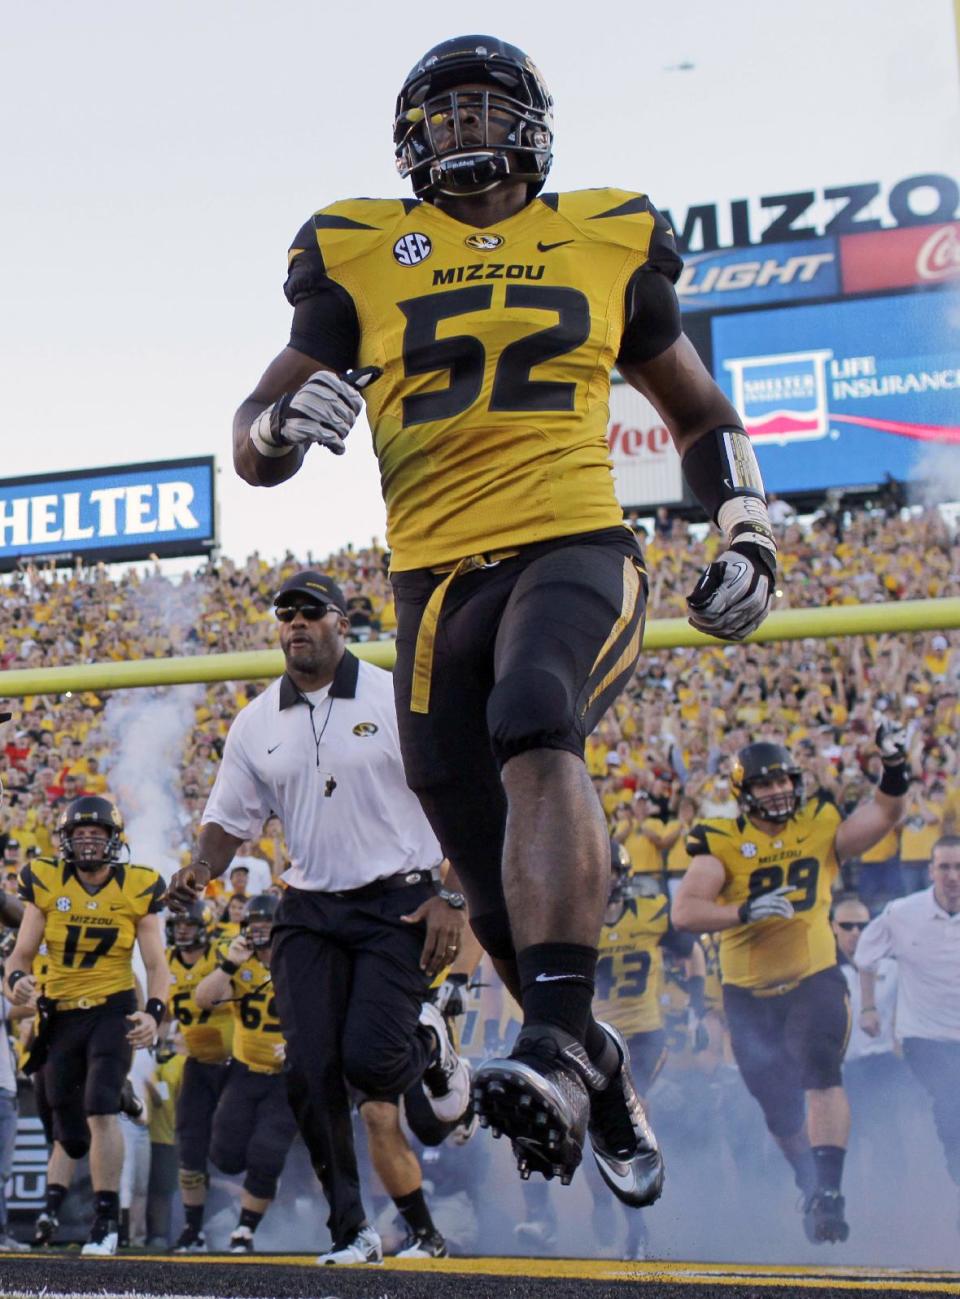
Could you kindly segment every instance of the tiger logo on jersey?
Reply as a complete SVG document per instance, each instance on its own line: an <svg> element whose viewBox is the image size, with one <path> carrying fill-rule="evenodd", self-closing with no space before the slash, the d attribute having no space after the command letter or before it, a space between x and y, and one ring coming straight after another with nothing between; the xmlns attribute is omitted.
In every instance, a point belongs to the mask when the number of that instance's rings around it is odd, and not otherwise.
<svg viewBox="0 0 960 1299"><path fill-rule="evenodd" d="M795 914L789 919L776 917L724 930L718 935L722 982L747 989L777 991L836 963L836 946L829 922L832 888L840 872L834 842L841 815L828 795L821 794L770 835L758 830L746 817L710 819L694 827L686 843L691 859L704 854L718 858L724 869L724 882L717 903L741 905L745 900L787 885Z"/></svg>

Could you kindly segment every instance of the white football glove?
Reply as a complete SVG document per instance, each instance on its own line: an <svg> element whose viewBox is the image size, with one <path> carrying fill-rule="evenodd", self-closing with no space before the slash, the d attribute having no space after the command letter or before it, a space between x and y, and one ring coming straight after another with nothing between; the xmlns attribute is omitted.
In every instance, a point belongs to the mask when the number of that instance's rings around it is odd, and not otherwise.
<svg viewBox="0 0 960 1299"><path fill-rule="evenodd" d="M794 886L787 884L772 891L755 896L744 902L739 909L740 924L747 924L776 917L788 919L794 916L794 908L786 895L794 890Z"/></svg>
<svg viewBox="0 0 960 1299"><path fill-rule="evenodd" d="M875 742L880 753L881 759L885 766L898 766L905 762L907 757L907 735L906 728L898 722L881 722L876 731Z"/></svg>
<svg viewBox="0 0 960 1299"><path fill-rule="evenodd" d="M771 605L776 574L776 549L750 541L734 543L705 569L694 589L687 598L690 624L700 631L725 640L741 641L763 622Z"/></svg>
<svg viewBox="0 0 960 1299"><path fill-rule="evenodd" d="M319 369L294 393L284 395L259 415L251 424L250 437L259 453L270 458L286 455L296 446L322 445L336 455L343 455L346 449L345 440L364 406L360 390L379 377L381 371L374 366L340 375Z"/></svg>

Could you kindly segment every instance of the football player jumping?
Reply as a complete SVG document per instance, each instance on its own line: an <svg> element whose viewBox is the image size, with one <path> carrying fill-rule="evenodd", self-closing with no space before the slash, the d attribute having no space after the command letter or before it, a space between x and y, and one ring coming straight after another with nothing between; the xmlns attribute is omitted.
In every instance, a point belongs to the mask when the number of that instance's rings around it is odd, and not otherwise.
<svg viewBox="0 0 960 1299"><path fill-rule="evenodd" d="M588 1135L614 1193L637 1207L656 1199L662 1174L624 1052L591 1015L599 934L608 893L609 853L605 822L584 764L585 739L632 675L640 648L646 590L644 562L615 495L606 439L611 368L651 399L674 438L688 483L726 539L688 598L691 622L718 637L740 641L764 619L771 601L777 556L755 454L736 414L682 332L674 284L682 267L671 230L645 194L614 188L543 194L553 150L552 98L538 69L523 51L494 37L469 35L445 41L424 54L402 84L394 119L397 170L413 184L412 198L338 201L315 212L292 241L285 292L294 310L290 339L235 414L234 456L237 473L251 485L276 486L298 472L313 445L338 455L366 400L387 508L398 626L395 686L405 772L466 891L473 928L524 1011L524 1027L509 1058L487 1061L475 1075L475 1100L485 1124L510 1136L522 1175L573 1176Z"/></svg>
<svg viewBox="0 0 960 1299"><path fill-rule="evenodd" d="M746 1085L761 1106L768 1128L793 1168L804 1197L804 1226L811 1241L846 1241L848 1234L841 1180L851 1116L840 1074L849 1030L849 1000L830 923L832 889L844 860L857 857L887 834L901 816L909 782L905 732L888 724L876 732L884 770L876 794L843 821L831 798L823 791L804 804L801 771L786 748L763 741L742 748L733 769L733 785L741 810L740 817L708 820L694 827L686 844L691 861L674 900L673 923L695 933L719 931L723 1000L734 1055Z"/></svg>

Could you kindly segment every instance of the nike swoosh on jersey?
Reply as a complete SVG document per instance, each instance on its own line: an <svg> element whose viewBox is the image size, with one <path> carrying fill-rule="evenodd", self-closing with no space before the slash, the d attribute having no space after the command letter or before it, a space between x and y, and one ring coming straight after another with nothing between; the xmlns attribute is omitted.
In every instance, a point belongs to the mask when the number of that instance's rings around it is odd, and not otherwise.
<svg viewBox="0 0 960 1299"><path fill-rule="evenodd" d="M273 753L277 748L279 748L282 743L282 741L277 744L271 747L267 747L267 754L269 755Z"/></svg>
<svg viewBox="0 0 960 1299"><path fill-rule="evenodd" d="M567 239L565 240L549 243L544 243L538 240L537 247L538 251L543 252L549 251L562 246L572 243L573 239Z"/></svg>

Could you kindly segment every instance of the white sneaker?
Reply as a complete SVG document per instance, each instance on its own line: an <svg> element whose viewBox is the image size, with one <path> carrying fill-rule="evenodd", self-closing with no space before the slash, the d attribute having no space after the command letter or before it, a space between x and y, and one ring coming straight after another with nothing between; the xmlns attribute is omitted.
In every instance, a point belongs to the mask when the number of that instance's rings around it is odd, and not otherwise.
<svg viewBox="0 0 960 1299"><path fill-rule="evenodd" d="M254 1252L253 1233L249 1226L238 1225L231 1235L229 1243L229 1252L233 1254L246 1254Z"/></svg>
<svg viewBox="0 0 960 1299"><path fill-rule="evenodd" d="M449 1028L442 1015L432 1003L424 1002L418 1021L432 1030L436 1036L439 1044L439 1059L425 1071L423 1080L428 1101L435 1116L443 1122L455 1122L463 1116L470 1102L471 1094L471 1073L467 1061L458 1055L450 1035Z"/></svg>
<svg viewBox="0 0 960 1299"><path fill-rule="evenodd" d="M381 1238L374 1228L367 1226L360 1229L345 1245L318 1256L317 1261L318 1265L340 1265L383 1264L383 1254Z"/></svg>
<svg viewBox="0 0 960 1299"><path fill-rule="evenodd" d="M82 1256L112 1256L117 1254L118 1244L118 1224L111 1219L97 1217L94 1221L89 1239L83 1246L81 1252Z"/></svg>
<svg viewBox="0 0 960 1299"><path fill-rule="evenodd" d="M419 1259L448 1257L448 1252L445 1239L437 1230L424 1234L409 1232L402 1248L396 1254L396 1258L412 1258Z"/></svg>
<svg viewBox="0 0 960 1299"><path fill-rule="evenodd" d="M29 1244L19 1241L11 1236L4 1230L0 1230L0 1252L23 1252L31 1250Z"/></svg>

